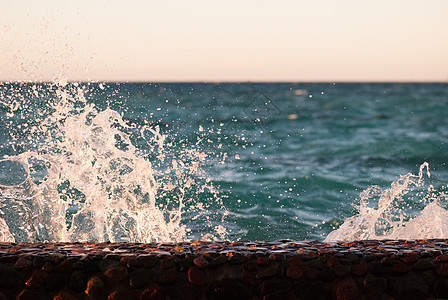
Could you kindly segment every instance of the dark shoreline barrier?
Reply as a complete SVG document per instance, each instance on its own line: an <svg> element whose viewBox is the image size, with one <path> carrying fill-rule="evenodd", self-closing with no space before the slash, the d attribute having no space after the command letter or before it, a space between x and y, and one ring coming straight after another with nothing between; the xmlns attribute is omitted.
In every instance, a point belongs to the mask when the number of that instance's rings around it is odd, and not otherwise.
<svg viewBox="0 0 448 300"><path fill-rule="evenodd" d="M448 240L434 239L410 241L365 241L338 243L327 243L316 241L293 241L285 240L266 242L218 242L146 243L0 243L0 299L207 299L370 299L448 299Z"/></svg>

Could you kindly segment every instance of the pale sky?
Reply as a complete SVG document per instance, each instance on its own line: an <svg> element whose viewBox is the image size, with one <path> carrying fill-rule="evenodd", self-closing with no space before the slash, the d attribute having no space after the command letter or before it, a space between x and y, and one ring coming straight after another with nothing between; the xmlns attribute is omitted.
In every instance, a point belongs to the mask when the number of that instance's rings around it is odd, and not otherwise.
<svg viewBox="0 0 448 300"><path fill-rule="evenodd" d="M17 80L50 80L64 78L70 80L131 81L376 81L448 81L448 0L380 0L370 1L348 0L298 0L294 1L236 0L219 1L171 0L164 1L106 0L0 0L0 81Z"/></svg>

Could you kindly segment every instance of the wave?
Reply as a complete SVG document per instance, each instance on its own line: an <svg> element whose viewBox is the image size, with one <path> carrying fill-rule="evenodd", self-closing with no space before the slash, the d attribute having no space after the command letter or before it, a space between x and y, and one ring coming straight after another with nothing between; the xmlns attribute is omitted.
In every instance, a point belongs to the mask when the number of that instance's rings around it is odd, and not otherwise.
<svg viewBox="0 0 448 300"><path fill-rule="evenodd" d="M79 84L56 83L52 84L17 85L13 93L8 88L0 89L0 98L4 111L2 118L9 135L2 145L3 158L0 164L0 240L8 242L81 241L141 242L165 241L179 241L188 239L189 233L182 219L183 212L188 209L190 218L203 219L202 228L209 238L223 237L225 230L209 219L209 214L205 213L210 203L222 207L222 202L218 193L201 168L206 159L206 154L194 148L177 149L167 141L167 136L161 133L158 125L150 121L130 122L117 111L110 108L99 108L86 99L86 87Z"/></svg>
<svg viewBox="0 0 448 300"><path fill-rule="evenodd" d="M437 190L430 184L426 184L425 179L430 179L429 164L425 162L420 167L419 174L415 175L411 173L402 176L391 184L391 188L383 189L377 186L372 186L361 193L360 198L359 213L349 218L337 229L331 232L326 238L326 242L337 241L384 239L421 239L444 238L448 237L448 211L442 207L447 198L444 188Z"/></svg>

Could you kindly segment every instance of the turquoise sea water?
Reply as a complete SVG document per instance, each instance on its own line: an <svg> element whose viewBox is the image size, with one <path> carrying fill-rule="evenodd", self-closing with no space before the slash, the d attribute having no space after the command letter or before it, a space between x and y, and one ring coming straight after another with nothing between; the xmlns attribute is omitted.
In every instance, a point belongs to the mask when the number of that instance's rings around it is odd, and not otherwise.
<svg viewBox="0 0 448 300"><path fill-rule="evenodd" d="M155 182L162 182L171 176L181 180L170 181L174 186L166 193L155 192L155 207L178 207L180 194L184 197L180 224L186 227L185 239L202 238L212 231L226 231L219 237L232 240L323 239L347 218L356 214L360 193L374 184L386 189L401 175L418 172L420 164L428 161L431 175L429 182L439 194L444 192L448 176L448 85L442 83L157 83L81 83L76 85L76 92L69 92L75 99L69 109L54 124L68 124L67 118L82 114L86 105L95 104L95 114L108 109L116 113L130 129L116 124L110 128L121 131L129 141L115 133L115 148L132 153L153 164ZM21 184L26 172L34 174L31 180L39 186L48 182L49 164L46 159L26 158L35 165L29 170L11 162L13 157L30 152L50 156L65 153L65 157L71 157L75 151L49 146L44 133L59 141L66 139L67 132L52 135L58 126L41 125L44 120L62 108L53 104L61 97L60 90L73 88L72 83L62 89L59 85L2 83L0 87L0 168L0 184L5 191ZM66 178L54 184L55 197L82 200L67 207L66 226L71 226L72 218L84 203L87 192L65 173ZM163 153L152 143L146 143L138 135L142 128L158 130L165 139ZM15 218L11 204L3 198L1 209L8 226ZM409 206L409 214L417 214L420 208L416 199L407 199L417 204ZM184 165L197 167L199 171L188 171L188 178L183 175ZM120 174L128 174L137 169L131 166L122 170ZM92 168L96 168L99 155L91 161ZM136 147L129 151L129 143ZM194 165L198 155L202 158ZM123 209L115 212L124 215ZM109 194L107 201L114 201Z"/></svg>

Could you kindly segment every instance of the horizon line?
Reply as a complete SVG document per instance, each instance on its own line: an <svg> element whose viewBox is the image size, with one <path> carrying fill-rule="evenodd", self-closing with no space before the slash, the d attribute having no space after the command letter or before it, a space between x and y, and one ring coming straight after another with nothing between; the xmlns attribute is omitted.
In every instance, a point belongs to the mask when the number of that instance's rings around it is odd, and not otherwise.
<svg viewBox="0 0 448 300"><path fill-rule="evenodd" d="M243 80L240 81L234 80L174 80L170 81L164 80L95 80L84 79L80 80L67 80L66 83L152 83L157 84L180 83L187 84L200 83L205 84L248 83L373 83L413 83L448 83L448 80L444 81L440 80L386 80L382 81L378 80ZM0 84L17 83L58 83L59 80L0 80Z"/></svg>

